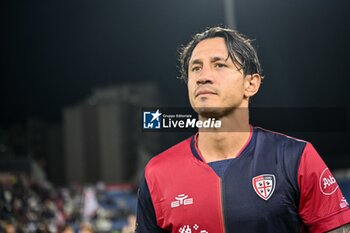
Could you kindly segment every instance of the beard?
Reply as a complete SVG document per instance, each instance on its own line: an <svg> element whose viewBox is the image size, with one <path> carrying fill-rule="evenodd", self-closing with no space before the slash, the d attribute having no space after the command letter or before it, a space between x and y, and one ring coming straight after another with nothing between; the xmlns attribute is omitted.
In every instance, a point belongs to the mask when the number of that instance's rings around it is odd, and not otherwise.
<svg viewBox="0 0 350 233"><path fill-rule="evenodd" d="M194 107L194 111L200 116L204 118L210 118L219 119L232 113L236 109L233 107L227 107L223 108L211 107Z"/></svg>

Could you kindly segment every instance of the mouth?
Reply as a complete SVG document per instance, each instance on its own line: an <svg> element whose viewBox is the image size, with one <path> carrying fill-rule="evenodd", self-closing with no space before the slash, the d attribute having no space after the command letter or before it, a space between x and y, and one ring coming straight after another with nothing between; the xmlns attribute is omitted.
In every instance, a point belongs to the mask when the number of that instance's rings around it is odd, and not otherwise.
<svg viewBox="0 0 350 233"><path fill-rule="evenodd" d="M217 95L217 94L216 92L209 89L199 89L201 90L197 90L195 93L195 97L203 96L208 95Z"/></svg>

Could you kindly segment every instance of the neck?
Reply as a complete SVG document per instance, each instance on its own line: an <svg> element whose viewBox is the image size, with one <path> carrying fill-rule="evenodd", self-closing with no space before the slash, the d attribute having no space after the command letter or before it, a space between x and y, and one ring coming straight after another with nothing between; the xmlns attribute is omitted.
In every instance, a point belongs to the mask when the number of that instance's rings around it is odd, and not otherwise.
<svg viewBox="0 0 350 233"><path fill-rule="evenodd" d="M222 160L236 157L246 143L250 136L250 129L248 113L248 109L246 108L244 109L234 110L234 112L219 118L221 122L222 127L219 129L215 129L207 130L209 129L199 130L198 139L198 147L200 151L206 162L210 162ZM199 116L199 119L206 120L206 117Z"/></svg>

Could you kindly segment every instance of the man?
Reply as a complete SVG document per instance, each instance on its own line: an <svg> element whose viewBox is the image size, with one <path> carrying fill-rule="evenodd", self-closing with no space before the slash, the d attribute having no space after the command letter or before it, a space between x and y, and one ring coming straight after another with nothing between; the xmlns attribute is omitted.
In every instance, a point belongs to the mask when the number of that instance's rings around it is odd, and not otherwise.
<svg viewBox="0 0 350 233"><path fill-rule="evenodd" d="M146 165L144 178L140 185L137 215L137 233L173 232L188 233L207 233L298 232L350 232L350 212L349 207L334 178L316 151L310 143L249 125L248 106L250 98L258 92L263 77L261 67L256 52L246 37L236 31L215 27L194 36L193 40L185 47L180 56L182 78L187 82L190 104L198 114L200 120L214 118L222 122L222 129L199 130L198 134L178 144L155 157Z"/></svg>

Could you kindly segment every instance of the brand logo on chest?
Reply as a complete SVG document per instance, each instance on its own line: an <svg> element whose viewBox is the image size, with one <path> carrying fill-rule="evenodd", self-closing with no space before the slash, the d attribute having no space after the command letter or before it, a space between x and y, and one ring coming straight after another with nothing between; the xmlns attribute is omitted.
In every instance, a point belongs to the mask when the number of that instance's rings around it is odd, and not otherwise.
<svg viewBox="0 0 350 233"><path fill-rule="evenodd" d="M272 174L264 174L257 176L253 177L252 182L253 187L255 192L257 193L259 197L266 201L272 196L275 189L276 181L275 176Z"/></svg>
<svg viewBox="0 0 350 233"><path fill-rule="evenodd" d="M189 198L188 195L184 194L179 194L175 199L176 201L171 202L171 208L180 207L178 206L185 205L189 205L193 204L193 198Z"/></svg>

